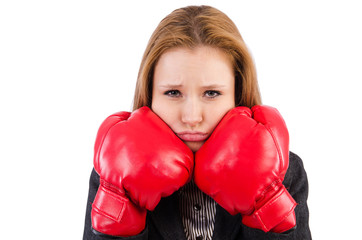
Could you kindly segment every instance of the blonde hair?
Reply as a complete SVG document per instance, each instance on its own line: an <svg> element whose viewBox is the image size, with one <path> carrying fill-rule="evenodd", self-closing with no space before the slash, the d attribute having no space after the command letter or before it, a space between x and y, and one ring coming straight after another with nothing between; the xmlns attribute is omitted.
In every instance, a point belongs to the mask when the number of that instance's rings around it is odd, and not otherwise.
<svg viewBox="0 0 362 240"><path fill-rule="evenodd" d="M155 67L159 58L166 50L177 47L187 47L191 49L201 45L219 48L231 57L235 71L235 105L251 107L255 105L261 104L261 98L257 81L256 72L253 60L237 28L230 18L222 12L210 6L189 6L184 8L176 9L161 21L153 33L146 48L140 67L137 80L133 104L133 111L143 106L151 107L152 99L153 75Z"/></svg>

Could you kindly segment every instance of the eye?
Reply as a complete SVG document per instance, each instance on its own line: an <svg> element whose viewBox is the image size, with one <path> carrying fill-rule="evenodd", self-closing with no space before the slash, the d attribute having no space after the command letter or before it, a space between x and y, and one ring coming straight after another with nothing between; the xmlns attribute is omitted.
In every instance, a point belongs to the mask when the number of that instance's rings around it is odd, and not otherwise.
<svg viewBox="0 0 362 240"><path fill-rule="evenodd" d="M181 92L178 90L169 90L165 92L164 95L166 95L170 97L177 97L181 96Z"/></svg>
<svg viewBox="0 0 362 240"><path fill-rule="evenodd" d="M214 90L207 90L209 91L205 91L204 95L208 98L214 98L222 94L218 91Z"/></svg>

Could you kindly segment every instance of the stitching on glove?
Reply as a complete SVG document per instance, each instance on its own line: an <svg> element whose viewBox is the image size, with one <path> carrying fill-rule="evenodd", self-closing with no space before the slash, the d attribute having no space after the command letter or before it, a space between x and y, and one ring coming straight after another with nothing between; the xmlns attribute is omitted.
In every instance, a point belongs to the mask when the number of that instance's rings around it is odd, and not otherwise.
<svg viewBox="0 0 362 240"><path fill-rule="evenodd" d="M267 227L265 223L263 221L261 217L266 210L274 205L280 198L286 191L288 195L288 193L286 189L284 188L279 192L265 205L261 208L255 213L258 218L259 219L261 224L265 227L266 231L268 231L274 227L276 226L273 226ZM293 202L293 205L285 215L280 217L280 219L283 220L278 222L280 222L284 221L290 214L295 208L296 204L297 205L293 198L290 197L290 194L287 198Z"/></svg>
<svg viewBox="0 0 362 240"><path fill-rule="evenodd" d="M96 206L98 205L98 201L95 201L92 206L94 209L95 210L102 215L106 216L106 217L111 219L117 222L121 222L123 214L124 213L127 200L121 196L109 190L102 186L102 190L104 193L106 198L111 198L117 202L119 203L120 208L119 208L117 216L113 215L113 216L103 210L101 206Z"/></svg>

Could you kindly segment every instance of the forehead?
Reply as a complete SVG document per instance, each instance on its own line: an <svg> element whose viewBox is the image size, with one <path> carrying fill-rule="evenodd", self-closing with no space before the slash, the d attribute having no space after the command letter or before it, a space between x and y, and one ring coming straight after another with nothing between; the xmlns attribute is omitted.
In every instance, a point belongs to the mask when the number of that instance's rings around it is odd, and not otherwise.
<svg viewBox="0 0 362 240"><path fill-rule="evenodd" d="M174 84L182 84L183 81L191 80L200 82L204 84L216 84L227 80L234 79L234 71L232 61L229 55L217 48L205 46L201 46L194 49L182 47L173 48L162 54L156 65L154 73L154 80L155 84L159 83L170 82Z"/></svg>

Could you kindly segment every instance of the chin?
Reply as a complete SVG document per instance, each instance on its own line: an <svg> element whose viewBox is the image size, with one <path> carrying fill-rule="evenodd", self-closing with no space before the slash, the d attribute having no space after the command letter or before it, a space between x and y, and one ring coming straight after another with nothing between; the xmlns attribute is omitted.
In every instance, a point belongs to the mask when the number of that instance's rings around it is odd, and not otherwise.
<svg viewBox="0 0 362 240"><path fill-rule="evenodd" d="M185 143L194 153L198 151L204 143L204 141L200 142L185 142Z"/></svg>

